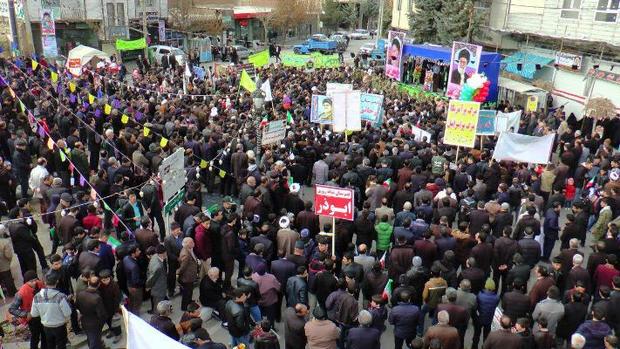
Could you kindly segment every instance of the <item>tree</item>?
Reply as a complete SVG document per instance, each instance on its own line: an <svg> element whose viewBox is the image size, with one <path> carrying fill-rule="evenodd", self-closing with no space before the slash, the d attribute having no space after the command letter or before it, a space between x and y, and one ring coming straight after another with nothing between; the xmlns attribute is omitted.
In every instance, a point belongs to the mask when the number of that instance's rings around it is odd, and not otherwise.
<svg viewBox="0 0 620 349"><path fill-rule="evenodd" d="M206 32L212 35L218 35L224 30L225 26L221 16L221 12L217 10L195 8L191 0L177 0L175 6L169 9L169 23L171 28L187 32Z"/></svg>
<svg viewBox="0 0 620 349"><path fill-rule="evenodd" d="M455 41L464 41L471 42L471 35L474 25L475 12L473 0L449 0L443 2L438 19L436 24L437 28L437 42L448 45Z"/></svg>
<svg viewBox="0 0 620 349"><path fill-rule="evenodd" d="M313 7L313 2L306 0L292 0L288 1L277 1L275 7L271 8L269 12L263 13L257 17L263 26L265 38L267 40L269 31L273 29L280 30L286 32L290 29L295 27L300 24L311 21L309 14Z"/></svg>
<svg viewBox="0 0 620 349"><path fill-rule="evenodd" d="M320 18L325 28L336 30L340 28L348 28L356 25L358 17L357 11L354 3L342 3L332 0L326 0L323 6L323 13Z"/></svg>
<svg viewBox="0 0 620 349"><path fill-rule="evenodd" d="M414 40L421 43L436 43L438 34L438 22L444 1L438 0L417 0L415 3L415 10L410 17L410 31L412 32Z"/></svg>

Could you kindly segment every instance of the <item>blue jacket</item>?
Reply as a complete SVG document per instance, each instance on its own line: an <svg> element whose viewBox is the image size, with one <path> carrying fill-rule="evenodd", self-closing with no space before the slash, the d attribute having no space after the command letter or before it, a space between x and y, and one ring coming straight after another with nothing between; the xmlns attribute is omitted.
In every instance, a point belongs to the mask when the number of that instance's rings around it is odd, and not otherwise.
<svg viewBox="0 0 620 349"><path fill-rule="evenodd" d="M554 208L550 208L545 212L544 229L545 236L549 235L550 236L557 238L559 230L559 218L557 213L552 209Z"/></svg>
<svg viewBox="0 0 620 349"><path fill-rule="evenodd" d="M577 328L576 332L584 336L586 340L586 343L583 349L605 349L604 340L605 336L610 335L612 331L608 324L602 321L596 321L588 320L583 323Z"/></svg>
<svg viewBox="0 0 620 349"><path fill-rule="evenodd" d="M479 293L477 297L478 307L478 313L480 324L485 325L491 325L496 308L499 303L500 299L498 295L494 292L484 290Z"/></svg>
<svg viewBox="0 0 620 349"><path fill-rule="evenodd" d="M140 288L144 286L144 281L141 276L141 271L136 261L129 255L126 255L123 260L123 265L127 280L127 286L130 288Z"/></svg>
<svg viewBox="0 0 620 349"><path fill-rule="evenodd" d="M375 328L361 327L357 327L349 330L346 340L347 348L356 349L380 349L381 347L380 342L381 332Z"/></svg>
<svg viewBox="0 0 620 349"><path fill-rule="evenodd" d="M389 314L388 319L390 324L394 325L394 335L399 338L413 338L416 336L417 328L421 315L419 308L415 304L399 302L397 306L395 306Z"/></svg>
<svg viewBox="0 0 620 349"><path fill-rule="evenodd" d="M100 249L98 254L101 259L101 263L104 269L108 269L113 272L115 263L115 258L113 252L112 247L106 243L102 242L100 242Z"/></svg>

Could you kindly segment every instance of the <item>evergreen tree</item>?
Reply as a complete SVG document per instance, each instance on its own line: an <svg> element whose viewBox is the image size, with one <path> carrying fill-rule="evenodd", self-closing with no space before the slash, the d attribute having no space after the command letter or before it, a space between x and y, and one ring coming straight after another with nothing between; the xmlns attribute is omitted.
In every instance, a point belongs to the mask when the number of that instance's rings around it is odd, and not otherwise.
<svg viewBox="0 0 620 349"><path fill-rule="evenodd" d="M480 17L476 12L474 8L474 0L442 0L443 4L436 23L437 29L437 42L446 45L451 45L453 41L461 41L470 42L474 34L481 24Z"/></svg>
<svg viewBox="0 0 620 349"><path fill-rule="evenodd" d="M415 11L410 16L410 30L415 41L422 43L437 43L437 38L438 24L440 13L444 2L449 2L453 0L444 1L446 0L415 0Z"/></svg>

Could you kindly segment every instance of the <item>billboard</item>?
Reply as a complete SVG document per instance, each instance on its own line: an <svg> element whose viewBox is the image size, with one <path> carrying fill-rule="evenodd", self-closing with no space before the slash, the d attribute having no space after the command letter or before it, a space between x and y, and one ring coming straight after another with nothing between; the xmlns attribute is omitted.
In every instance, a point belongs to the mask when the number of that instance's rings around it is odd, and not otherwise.
<svg viewBox="0 0 620 349"><path fill-rule="evenodd" d="M404 39L406 34L402 32L393 31L389 31L388 38L388 46L386 58L385 72L387 76L401 82L401 63L402 55L404 44Z"/></svg>
<svg viewBox="0 0 620 349"><path fill-rule="evenodd" d="M458 98L462 87L472 75L478 73L482 52L482 46L467 43L457 42L453 42L450 65L447 90L446 95L451 98Z"/></svg>

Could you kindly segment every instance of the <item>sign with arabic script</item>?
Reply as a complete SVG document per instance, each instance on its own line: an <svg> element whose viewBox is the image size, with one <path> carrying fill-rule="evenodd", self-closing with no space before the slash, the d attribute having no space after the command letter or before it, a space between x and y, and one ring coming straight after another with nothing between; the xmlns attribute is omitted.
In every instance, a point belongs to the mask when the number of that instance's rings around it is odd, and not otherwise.
<svg viewBox="0 0 620 349"><path fill-rule="evenodd" d="M366 93L362 93L360 100L360 110L361 120L369 121L373 124L377 122L380 117L383 103L384 96L382 95Z"/></svg>
<svg viewBox="0 0 620 349"><path fill-rule="evenodd" d="M353 221L354 219L354 193L353 189L344 188L320 185L315 185L315 193L314 200L315 214Z"/></svg>

